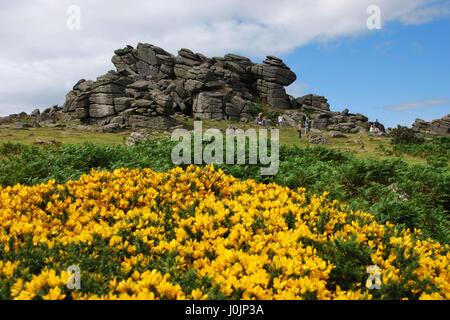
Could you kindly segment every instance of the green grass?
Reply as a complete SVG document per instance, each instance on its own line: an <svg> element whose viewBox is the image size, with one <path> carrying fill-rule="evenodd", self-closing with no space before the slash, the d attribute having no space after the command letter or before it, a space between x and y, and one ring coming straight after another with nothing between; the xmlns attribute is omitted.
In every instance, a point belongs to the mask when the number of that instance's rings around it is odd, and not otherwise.
<svg viewBox="0 0 450 320"><path fill-rule="evenodd" d="M82 144L88 142L96 144L119 145L124 144L131 132L130 130L118 133L105 133L99 132L93 127L88 130L81 130L74 128L31 128L24 130L0 129L0 143L19 143L27 145L32 145L38 140L53 140L60 144ZM382 160L395 159L401 159L410 164L428 164L427 158L425 154L429 149L430 144L426 144L418 151L411 151L412 146L394 148L391 144L391 139L384 137L370 137L368 133L346 134L348 138L329 138L330 144L324 147L335 149L354 154L358 158L369 158ZM296 128L289 127L285 127L280 130L280 143L289 146L294 146L305 147L310 146L303 130L303 138L299 140ZM223 131L231 125L237 128L245 130L252 128L257 129L262 128L251 123L245 123L237 121L216 121L203 118L202 122L203 130L210 128L216 128ZM194 119L188 118L180 117L176 119L187 129L192 130ZM169 136L162 131L146 130L155 138ZM328 136L327 130L320 133L315 133L311 132L311 135L318 134ZM360 138L361 143L354 142ZM64 123L69 125L72 123Z"/></svg>
<svg viewBox="0 0 450 320"><path fill-rule="evenodd" d="M357 158L372 158L381 160L396 159L400 158L404 161L411 164L427 164L426 159L418 155L404 154L394 155L396 154L388 155L380 149L383 148L391 150L390 138L384 137L370 137L368 133L346 133L347 138L332 138L328 136L328 132L324 130L320 133L311 132L309 136L318 134L326 136L329 138L330 144L324 146L328 148L337 149L345 152L354 154ZM303 130L301 139L298 138L298 134L296 128L283 128L280 133L280 138L283 143L289 146L293 146L306 147L310 145L308 142L310 139L305 137L305 133ZM359 139L361 143L355 141Z"/></svg>
<svg viewBox="0 0 450 320"><path fill-rule="evenodd" d="M327 131L324 130L319 133L310 132L310 135L318 134L328 136L330 144L324 147L335 149L339 149L344 152L352 153L358 158L370 158L382 160L395 159L401 159L406 162L412 164L427 164L427 160L419 154L414 155L405 153L387 155L382 149L392 150L393 148L390 143L391 139L386 137L370 137L368 133L354 133L356 134L347 133L347 138L330 138ZM309 139L305 137L305 132L302 133L302 139L298 138L297 129L292 127L285 127L280 130L280 143L289 146L294 146L305 147L310 146ZM262 128L253 124L249 124L236 121L216 121L205 119L202 121L203 129L214 128L224 130L231 125L237 128L245 130L252 128L255 129ZM187 129L193 129L193 118L177 118ZM354 141L361 139L361 144ZM363 144L365 150L360 150Z"/></svg>
<svg viewBox="0 0 450 320"><path fill-rule="evenodd" d="M421 228L426 236L448 243L450 238L448 214L450 210L450 172L447 167L438 167L410 164L400 159L391 159L381 160L370 158L360 158L350 153L327 147L291 147L283 145L280 149L280 165L278 173L273 176L260 176L260 165L217 165L227 173L241 179L252 179L264 183L275 183L295 189L303 186L311 193L320 194L326 191L330 192L330 197L348 204L352 210L361 210L374 214L378 221L383 222L388 220L404 228ZM41 147L13 144L11 143L0 145L0 185L5 186L18 184L33 185L53 179L60 183L75 179L92 169L111 170L123 167L132 168L150 168L156 171L165 171L174 167L171 158L171 152L176 143L164 138L148 140L129 148L121 144L113 145L88 143ZM394 182L407 199L403 199L390 187Z"/></svg>
<svg viewBox="0 0 450 320"><path fill-rule="evenodd" d="M0 142L5 143L9 142L14 143L19 143L29 145L35 144L36 141L41 140L49 141L53 140L58 143L65 144L78 144L88 142L115 145L124 143L124 137L130 133L117 134L119 133L106 133L96 132L94 129L90 130L82 130L63 128L49 128L44 127L40 128L31 128L24 130L0 129Z"/></svg>
<svg viewBox="0 0 450 320"><path fill-rule="evenodd" d="M219 165L225 172L241 179L252 179L266 183L272 182L292 188L306 187L309 192L320 194L324 191L329 191L332 198L342 201L355 210L362 210L372 213L382 222L389 220L404 227L424 229L425 235L449 243L448 214L450 210L449 149L449 138L436 139L433 143L423 141L413 144L392 144L389 137L370 137L368 133L347 134L347 138L329 138L331 144L318 147L310 145L306 136L299 140L296 128L286 127L280 130L280 169L276 176L262 177L258 166L246 165ZM174 167L170 157L171 151L175 143L163 138L168 136L166 131L147 130L153 139L129 148L123 146L130 132L112 133L102 133L93 128L83 131L67 122L68 128L31 128L27 130L0 129L0 184L4 186L18 184L32 185L54 179L59 183L78 178L81 174L88 173L92 168L110 170L122 167L135 168L150 168L160 172ZM216 121L202 120L203 129L216 128L223 131L231 125L244 130L262 128L253 124L234 121ZM178 118L186 129L193 129L194 118ZM55 140L58 144L49 146L34 146L35 140ZM395 183L408 199L404 202L389 186ZM328 135L328 131L323 131L315 134Z"/></svg>

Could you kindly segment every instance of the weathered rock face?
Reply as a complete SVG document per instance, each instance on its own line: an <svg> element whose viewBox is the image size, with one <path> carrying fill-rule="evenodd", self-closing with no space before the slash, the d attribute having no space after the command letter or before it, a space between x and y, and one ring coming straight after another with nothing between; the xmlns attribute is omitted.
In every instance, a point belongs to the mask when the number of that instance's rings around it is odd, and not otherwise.
<svg viewBox="0 0 450 320"><path fill-rule="evenodd" d="M309 94L305 96L294 99L292 105L295 109L281 111L284 115L286 125L291 126L297 126L299 121L303 121L307 119L311 121L311 128L319 132L323 130L333 130L341 132L348 132L352 133L367 132L371 124L366 116L358 113L356 114L349 113L349 109L346 109L342 112L336 112L330 111L330 106L326 98L318 95ZM384 126L380 124L380 129L383 133L385 131Z"/></svg>
<svg viewBox="0 0 450 320"><path fill-rule="evenodd" d="M263 64L255 65L251 69L253 74L258 78L257 85L258 94L262 97L266 99L269 104L277 108L286 109L290 109L292 106L291 102L285 91L284 86L288 86L296 80L296 76L280 59L269 55Z"/></svg>
<svg viewBox="0 0 450 320"><path fill-rule="evenodd" d="M412 126L415 130L427 133L434 134L450 136L450 114L447 114L447 115L440 119L434 120L431 122L427 122L423 120L419 119L416 119L416 120Z"/></svg>
<svg viewBox="0 0 450 320"><path fill-rule="evenodd" d="M217 120L223 120L224 114L224 104L225 94L218 92L201 92L194 97L193 112L194 117L214 119Z"/></svg>
<svg viewBox="0 0 450 320"><path fill-rule="evenodd" d="M311 94L300 97L299 97L299 98L295 99L293 106L296 109L302 109L312 111L329 111L330 109L330 104L329 106L328 101L325 97Z"/></svg>
<svg viewBox="0 0 450 320"><path fill-rule="evenodd" d="M298 110L286 110L284 113L284 121L285 125L291 126L293 127L297 127L300 120L301 121L303 125L303 123L306 118L307 115L304 113Z"/></svg>
<svg viewBox="0 0 450 320"><path fill-rule="evenodd" d="M179 112L197 117L220 120L224 119L248 121L253 118L248 107L258 99L264 100L274 107L285 109L291 108L291 101L284 88L296 80L296 75L278 58L270 56L261 64L255 64L250 59L233 54L228 54L223 57L208 58L201 54L195 53L188 49L179 49L178 56L174 56L163 49L153 45L139 43L136 48L129 46L115 51L112 61L117 71L111 71L93 81L80 80L68 94L63 108L63 112L72 112L77 118L89 123L104 126L106 130L118 130L125 128L159 126L161 121L151 121L150 118L164 118L166 124L171 124L170 115ZM115 121L119 115L122 121Z"/></svg>
<svg viewBox="0 0 450 320"><path fill-rule="evenodd" d="M180 124L170 116L176 114L218 120L252 121L255 117L250 111L252 105L258 102L267 102L271 107L279 109L285 116L285 123L290 126L297 126L299 121L311 120L311 131L332 130L343 132L366 132L370 125L368 118L360 114L350 114L348 108L342 112L332 112L326 97L310 94L296 98L286 94L285 88L296 80L296 76L278 57L268 56L261 64L253 63L250 59L234 54L209 58L188 49L181 49L176 56L154 45L139 43L136 48L129 46L115 51L111 61L117 69L98 77L95 81L80 79L66 96L66 100L62 108L57 106L45 110L41 113L37 109L30 115L12 115L0 119L0 124L4 125L15 121L30 120L33 125L48 125L61 118L67 120L72 118L79 119L86 124L100 125L103 132L116 132L124 129L145 128L167 130ZM448 115L447 118L428 124L419 123L418 125L444 134L448 132Z"/></svg>
<svg viewBox="0 0 450 320"><path fill-rule="evenodd" d="M330 143L328 138L323 136L317 135L313 135L309 141L310 144L328 144Z"/></svg>
<svg viewBox="0 0 450 320"><path fill-rule="evenodd" d="M347 138L347 136L343 133L339 131L330 131L329 134L330 137L335 138Z"/></svg>

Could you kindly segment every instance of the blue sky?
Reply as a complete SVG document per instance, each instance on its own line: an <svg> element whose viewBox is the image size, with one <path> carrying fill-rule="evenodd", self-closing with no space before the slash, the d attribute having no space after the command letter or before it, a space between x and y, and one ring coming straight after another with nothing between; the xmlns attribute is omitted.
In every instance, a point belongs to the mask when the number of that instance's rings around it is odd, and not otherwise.
<svg viewBox="0 0 450 320"><path fill-rule="evenodd" d="M429 23L417 25L404 25L398 22L390 23L379 30L373 30L355 37L346 37L324 44L313 44L298 48L292 53L284 57L284 60L298 76L297 83L287 90L295 93L308 92L326 96L333 111L340 111L347 107L351 112L364 114L374 120L378 117L385 125L392 127L398 124L410 126L418 118L429 120L440 118L450 112L450 19L441 19ZM406 102L417 102L412 104Z"/></svg>
<svg viewBox="0 0 450 320"><path fill-rule="evenodd" d="M450 112L450 0L213 0L137 0L126 2L119 0L38 0L34 1L0 1L0 10L0 116L46 108L55 104L63 104L67 93L79 79L95 79L113 68L111 58L115 49L144 42L159 46L174 54L182 47L211 56L222 56L228 53L235 53L252 58L253 62L262 62L268 54L279 56L298 76L298 80L286 89L289 93L297 97L310 92L328 97L332 110L341 111L347 107L351 112L365 114L372 120L377 118L388 127L412 124L417 117L427 120L440 118ZM381 11L382 30L367 30L368 8L376 4ZM79 28L68 28L73 6L78 8Z"/></svg>

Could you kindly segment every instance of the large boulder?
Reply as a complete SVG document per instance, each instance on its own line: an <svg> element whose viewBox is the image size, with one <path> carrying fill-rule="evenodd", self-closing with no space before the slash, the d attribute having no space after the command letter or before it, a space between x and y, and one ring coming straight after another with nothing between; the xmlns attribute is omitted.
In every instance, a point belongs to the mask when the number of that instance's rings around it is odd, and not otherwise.
<svg viewBox="0 0 450 320"><path fill-rule="evenodd" d="M121 129L121 125L118 123L109 123L111 124L107 124L103 126L102 125L101 131L107 133L111 133L119 131Z"/></svg>
<svg viewBox="0 0 450 320"><path fill-rule="evenodd" d="M301 121L303 126L303 123L307 116L306 114L298 110L285 110L283 114L285 119L284 123L289 126L296 127L298 126L299 121Z"/></svg>
<svg viewBox="0 0 450 320"><path fill-rule="evenodd" d="M368 117L364 116L364 115L357 113L358 114L348 116L348 121L351 122L366 122L368 121Z"/></svg>
<svg viewBox="0 0 450 320"><path fill-rule="evenodd" d="M202 92L194 97L193 110L193 116L196 117L209 119L222 120L224 112L224 104L225 94L218 92Z"/></svg>
<svg viewBox="0 0 450 320"><path fill-rule="evenodd" d="M312 121L312 128L318 129L321 130L326 129L329 124L329 122L328 118L324 118L320 119L316 119Z"/></svg>
<svg viewBox="0 0 450 320"><path fill-rule="evenodd" d="M12 121L12 117L8 116L4 116L6 117L0 117L0 124L10 123Z"/></svg>
<svg viewBox="0 0 450 320"><path fill-rule="evenodd" d="M330 137L335 138L348 138L346 137L348 136L343 133L339 131L330 131L329 134Z"/></svg>
<svg viewBox="0 0 450 320"><path fill-rule="evenodd" d="M329 106L328 101L325 97L312 94L309 94L295 99L293 106L294 108L299 109L317 111L329 111L330 109L330 104Z"/></svg>
<svg viewBox="0 0 450 320"><path fill-rule="evenodd" d="M115 98L114 99L114 108L116 113L118 113L127 109L131 108L131 104L134 100L133 98L127 97L117 97Z"/></svg>
<svg viewBox="0 0 450 320"><path fill-rule="evenodd" d="M255 65L251 67L251 71L258 80L257 83L257 88L258 92L262 97L266 98L268 103L274 107L282 109L288 109L292 107L289 97L286 93L284 86L288 86L296 80L296 75L283 63L281 59L271 56L267 56L267 59L261 64Z"/></svg>
<svg viewBox="0 0 450 320"><path fill-rule="evenodd" d="M339 124L345 122L345 117L341 115L335 115L330 119L331 123L335 124Z"/></svg>
<svg viewBox="0 0 450 320"><path fill-rule="evenodd" d="M139 42L136 48L129 46L114 51L114 55L111 60L116 69L98 77L95 81L80 80L67 95L63 108L63 112L69 113L86 123L100 125L109 132L126 127L143 127L158 126L159 122L168 120L150 120L156 117L164 119L175 112L179 112L201 118L249 121L254 117L250 111L250 105L260 100L280 109L289 109L295 101L294 97L286 94L285 87L296 80L296 75L277 57L269 56L260 64L253 63L250 59L234 54L227 54L223 57L208 58L203 55L184 48L175 56L156 46ZM327 100L315 98L314 107L326 111L323 102ZM119 128L110 119L122 115L124 119ZM291 116L292 122L297 121L297 117ZM43 118L53 118L44 113Z"/></svg>
<svg viewBox="0 0 450 320"><path fill-rule="evenodd" d="M265 82L267 83L267 102L271 105L276 108L284 109L288 109L291 108L291 104L288 95L287 95L284 87L283 86L276 83L269 82Z"/></svg>
<svg viewBox="0 0 450 320"><path fill-rule="evenodd" d="M437 120L433 120L431 124L431 132L435 134L442 135L446 135L446 136L450 135L450 113L442 118Z"/></svg>
<svg viewBox="0 0 450 320"><path fill-rule="evenodd" d="M267 58L262 64L256 65L252 67L252 71L257 77L262 79L268 82L276 83L283 86L287 86L293 83L296 79L296 75L283 63L281 59L271 56L267 56Z"/></svg>
<svg viewBox="0 0 450 320"><path fill-rule="evenodd" d="M356 127L356 124L352 122L345 122L343 123L339 123L338 126L339 130L345 132L350 131Z"/></svg>
<svg viewBox="0 0 450 320"><path fill-rule="evenodd" d="M92 104L89 108L89 116L93 118L103 118L115 114L114 106L110 105L103 105Z"/></svg>
<svg viewBox="0 0 450 320"><path fill-rule="evenodd" d="M78 108L76 109L75 110L76 118L82 120L89 118L90 114L89 115L89 110L85 108Z"/></svg>
<svg viewBox="0 0 450 320"><path fill-rule="evenodd" d="M89 102L92 106L92 104L103 105L114 105L114 98L116 98L120 97L120 95L111 93L93 93L95 94L91 94L89 98Z"/></svg>
<svg viewBox="0 0 450 320"><path fill-rule="evenodd" d="M12 129L15 130L20 130L27 129L32 127L32 125L28 123L18 122L14 122L16 123L13 123Z"/></svg>
<svg viewBox="0 0 450 320"><path fill-rule="evenodd" d="M426 131L430 129L431 125L430 123L425 121L421 119L416 119L414 123L412 124L412 128L418 131Z"/></svg>
<svg viewBox="0 0 450 320"><path fill-rule="evenodd" d="M325 144L329 144L329 139L326 137L319 135L314 135L310 138L309 143L312 144L320 144L324 145Z"/></svg>

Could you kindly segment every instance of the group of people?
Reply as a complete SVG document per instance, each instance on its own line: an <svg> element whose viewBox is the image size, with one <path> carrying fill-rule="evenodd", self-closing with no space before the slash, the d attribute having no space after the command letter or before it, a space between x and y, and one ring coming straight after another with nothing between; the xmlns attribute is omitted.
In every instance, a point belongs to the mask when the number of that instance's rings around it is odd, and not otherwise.
<svg viewBox="0 0 450 320"><path fill-rule="evenodd" d="M309 135L311 127L311 120L307 118L303 121L301 119L298 123L298 127L297 129L299 138L302 138L302 132L303 126L305 129L306 137L309 137ZM377 133L380 132L380 124L377 118L374 123L370 125L369 135L372 136ZM258 124L264 126L266 126L266 121L262 112L258 114ZM281 129L283 127L284 119L285 121L283 114L280 114L277 119L278 123L278 125Z"/></svg>
<svg viewBox="0 0 450 320"><path fill-rule="evenodd" d="M262 112L261 111L258 115L258 124L264 126L266 126L266 121Z"/></svg>
<svg viewBox="0 0 450 320"><path fill-rule="evenodd" d="M372 123L369 130L369 135L372 136L380 131L380 125L378 119L376 119L376 120L373 125Z"/></svg>
<svg viewBox="0 0 450 320"><path fill-rule="evenodd" d="M298 126L298 137L301 138L302 136L302 130L304 125L305 129L306 137L309 137L309 135L311 127L311 120L307 119L305 119L304 124L302 124L302 120L299 121ZM258 116L257 120L259 125L266 126L266 121L262 112L258 114ZM278 125L281 129L283 126L283 124L285 120L283 114L280 114L277 119Z"/></svg>
<svg viewBox="0 0 450 320"><path fill-rule="evenodd" d="M258 114L258 124L264 126L266 126L266 121L262 112ZM284 116L282 115L283 114L279 115L277 119L278 125L281 128L283 125L284 120Z"/></svg>
<svg viewBox="0 0 450 320"><path fill-rule="evenodd" d="M305 119L304 124L306 137L309 137L309 135L311 127L311 120L307 119ZM298 138L302 139L302 121L300 120L298 124L298 129L297 127L298 134Z"/></svg>

